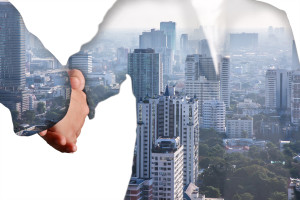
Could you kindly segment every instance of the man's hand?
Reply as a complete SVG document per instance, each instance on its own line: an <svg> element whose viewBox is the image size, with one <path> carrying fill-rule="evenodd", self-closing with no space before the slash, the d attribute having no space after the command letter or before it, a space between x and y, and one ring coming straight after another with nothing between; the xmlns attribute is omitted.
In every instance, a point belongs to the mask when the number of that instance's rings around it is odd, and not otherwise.
<svg viewBox="0 0 300 200"><path fill-rule="evenodd" d="M44 138L47 143L57 150L62 152L71 153L76 152L77 148L76 143L81 131L81 129L85 121L85 119L89 112L89 110L86 99L86 95L83 91L85 84L85 80L83 74L78 70L70 70L69 73L72 90L69 109L65 117L54 126L40 133L40 135Z"/></svg>

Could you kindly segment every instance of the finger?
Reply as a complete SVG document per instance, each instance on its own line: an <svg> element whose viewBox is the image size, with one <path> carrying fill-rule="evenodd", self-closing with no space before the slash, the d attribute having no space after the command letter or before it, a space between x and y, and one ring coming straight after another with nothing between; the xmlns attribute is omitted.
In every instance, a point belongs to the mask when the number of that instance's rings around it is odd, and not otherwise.
<svg viewBox="0 0 300 200"><path fill-rule="evenodd" d="M46 140L46 142L49 144L53 146L53 145L57 145L62 146L66 145L66 140L65 136L62 135L55 132L49 131L48 131L46 135L42 137Z"/></svg>
<svg viewBox="0 0 300 200"><path fill-rule="evenodd" d="M47 130L45 130L41 132L38 134L42 137L43 137L47 134Z"/></svg>
<svg viewBox="0 0 300 200"><path fill-rule="evenodd" d="M72 89L79 90L83 90L85 86L85 79L82 73L81 72L81 71L74 69L73 69L68 72L70 79L70 81Z"/></svg>
<svg viewBox="0 0 300 200"><path fill-rule="evenodd" d="M65 147L66 152L71 153L73 153L77 151L77 147L76 144L72 143L67 143Z"/></svg>

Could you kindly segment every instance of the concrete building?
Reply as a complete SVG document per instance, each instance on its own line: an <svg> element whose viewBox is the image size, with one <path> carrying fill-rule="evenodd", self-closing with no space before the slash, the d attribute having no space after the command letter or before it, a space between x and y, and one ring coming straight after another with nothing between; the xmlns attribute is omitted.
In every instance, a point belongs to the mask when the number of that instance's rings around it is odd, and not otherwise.
<svg viewBox="0 0 300 200"><path fill-rule="evenodd" d="M270 109L286 109L290 107L290 98L287 97L290 96L289 87L290 83L289 85L290 76L288 71L284 69L270 69L266 71L265 88L265 106Z"/></svg>
<svg viewBox="0 0 300 200"><path fill-rule="evenodd" d="M151 29L151 31L149 32L143 32L142 35L139 36L139 48L142 49L146 49L150 48L155 50L156 52L162 49L168 48L167 47L167 37L163 30L159 30Z"/></svg>
<svg viewBox="0 0 300 200"><path fill-rule="evenodd" d="M143 32L139 37L139 48L142 49L146 49L150 48L155 50L155 52L160 54L161 61L163 68L163 74L166 75L171 75L173 72L174 54L174 50L173 50L167 46L167 37L165 32L161 30L150 29L152 30L149 32Z"/></svg>
<svg viewBox="0 0 300 200"><path fill-rule="evenodd" d="M151 162L152 173L153 183L153 199L156 200L164 199L169 200L182 200L183 198L183 147L180 143L179 137L171 139L167 138L160 138L156 140L155 145L152 151Z"/></svg>
<svg viewBox="0 0 300 200"><path fill-rule="evenodd" d="M204 101L207 100L220 99L220 82L218 79L215 71L213 62L211 58L203 57L197 53L193 55L188 55L186 59L185 66L185 92L187 96L192 97L196 96L199 101L199 118L202 113L202 106Z"/></svg>
<svg viewBox="0 0 300 200"><path fill-rule="evenodd" d="M188 43L189 39L188 34L182 34L180 40L180 50L183 52L187 53L188 51Z"/></svg>
<svg viewBox="0 0 300 200"><path fill-rule="evenodd" d="M292 80L291 97L291 122L296 125L299 126L300 126L300 71L295 71L292 75Z"/></svg>
<svg viewBox="0 0 300 200"><path fill-rule="evenodd" d="M26 76L25 78L26 63L25 40L25 26L21 16L15 7L11 3L7 2L0 2L0 25L1 29L0 34L0 103L1 103L12 111L18 111L20 115L20 113L24 112L29 109L29 96L25 88Z"/></svg>
<svg viewBox="0 0 300 200"><path fill-rule="evenodd" d="M235 115L231 117L228 117L226 120L226 134L228 138L252 138L253 136L253 118L252 118L248 116L243 116Z"/></svg>
<svg viewBox="0 0 300 200"><path fill-rule="evenodd" d="M180 137L180 141L184 148L184 184L187 184L191 182L195 183L197 177L198 167L198 141L199 135L198 104L197 99L182 97L171 96L168 86L165 93L165 95L154 98L146 98L138 103L137 148L137 153L136 176L142 178L151 178L151 170L149 160L151 156L151 150L154 143L158 138L163 137L173 138L174 137Z"/></svg>
<svg viewBox="0 0 300 200"><path fill-rule="evenodd" d="M226 108L229 108L230 106L230 90L229 86L230 78L230 58L229 56L221 57L220 55L219 61L220 59L219 66L220 64L219 70L220 68L220 100L224 102L226 106Z"/></svg>
<svg viewBox="0 0 300 200"><path fill-rule="evenodd" d="M140 179L136 177L132 177L130 180L127 190L126 195L124 200L144 200L142 199L152 200L153 198L153 188L152 190L153 180L151 179Z"/></svg>
<svg viewBox="0 0 300 200"><path fill-rule="evenodd" d="M164 32L167 37L167 47L173 50L174 51L176 51L176 22L168 21L170 22L161 22L160 25L160 30Z"/></svg>
<svg viewBox="0 0 300 200"><path fill-rule="evenodd" d="M132 80L133 92L138 102L142 97L142 99L147 96L153 97L156 95L160 95L163 90L163 68L161 64L160 55L152 49L135 49L133 53L129 53L128 58L128 73L131 77Z"/></svg>
<svg viewBox="0 0 300 200"><path fill-rule="evenodd" d="M92 55L90 52L80 51L81 52L77 53L70 57L68 64L70 69L78 69L82 72L85 77L87 77L88 74L92 72L92 64L93 60L92 59Z"/></svg>
<svg viewBox="0 0 300 200"><path fill-rule="evenodd" d="M225 105L223 101L215 100L208 100L203 102L202 118L201 125L200 125L202 128L209 129L213 128L214 129L219 133L225 133L226 129L225 125L226 109Z"/></svg>

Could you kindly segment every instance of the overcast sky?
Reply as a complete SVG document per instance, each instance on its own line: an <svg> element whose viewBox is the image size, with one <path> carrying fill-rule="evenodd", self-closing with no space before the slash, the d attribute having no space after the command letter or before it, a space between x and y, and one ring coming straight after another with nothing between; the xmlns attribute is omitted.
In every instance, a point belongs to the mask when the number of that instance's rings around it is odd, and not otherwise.
<svg viewBox="0 0 300 200"><path fill-rule="evenodd" d="M249 29L256 28L264 28L270 25L277 27L290 27L284 12L278 10L269 5L251 0L214 0L210 1L204 0L194 0L202 3L197 9L197 6L193 7L189 0L166 0L162 1L158 0L120 0L110 12L107 17L106 27L123 29L121 28L130 28L128 29L139 28L147 29L154 28L159 28L159 22L164 21L176 21L178 28L197 28L201 23L204 25L219 24L226 25L226 27L236 29L245 28ZM213 2L214 1L218 1L219 5L212 8L209 2ZM214 11L208 9L209 7ZM198 20L198 16L201 21Z"/></svg>

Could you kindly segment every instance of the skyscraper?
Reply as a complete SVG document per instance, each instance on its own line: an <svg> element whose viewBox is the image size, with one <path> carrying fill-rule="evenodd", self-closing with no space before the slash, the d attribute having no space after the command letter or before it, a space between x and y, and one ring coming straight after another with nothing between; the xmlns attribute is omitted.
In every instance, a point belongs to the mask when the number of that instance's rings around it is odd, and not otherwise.
<svg viewBox="0 0 300 200"><path fill-rule="evenodd" d="M292 76L292 87L291 92L292 90L291 99L291 119L292 123L298 126L300 126L300 71L295 71Z"/></svg>
<svg viewBox="0 0 300 200"><path fill-rule="evenodd" d="M25 69L26 65L25 42L25 28L24 23L18 11L14 8L12 4L8 2L0 2L0 88L4 90L12 91L16 91L23 90L25 86Z"/></svg>
<svg viewBox="0 0 300 200"><path fill-rule="evenodd" d="M152 29L151 30L150 32L143 32L142 35L139 36L139 48L141 49L145 49L149 48L153 49L157 52L162 50L163 49L167 48L167 38L165 33L164 32L164 31Z"/></svg>
<svg viewBox="0 0 300 200"><path fill-rule="evenodd" d="M288 71L283 69L270 69L266 71L265 92L265 105L267 108L276 109L285 109L290 107L290 102L287 101L291 98L288 98L289 94L289 80L290 80Z"/></svg>
<svg viewBox="0 0 300 200"><path fill-rule="evenodd" d="M171 75L173 71L174 53L172 49L167 47L167 37L164 31L152 29L151 30L150 32L143 32L139 37L139 45L140 49L145 49L150 48L155 50L155 52L160 54L161 61L163 66L163 75Z"/></svg>
<svg viewBox="0 0 300 200"><path fill-rule="evenodd" d="M174 52L176 49L176 23L171 21L167 22L161 22L160 25L160 30L162 31L166 34L167 38L167 47L173 50Z"/></svg>
<svg viewBox="0 0 300 200"><path fill-rule="evenodd" d="M199 115L199 121L202 114L202 110L203 102L206 100L220 99L220 82L215 70L214 64L212 58L204 56L197 54L192 55L188 55L186 59L185 68L185 91L187 96L192 97L196 96L199 101L198 111Z"/></svg>
<svg viewBox="0 0 300 200"><path fill-rule="evenodd" d="M298 54L296 47L295 40L293 40L292 49L292 65L293 69L297 70L298 68L299 70L300 66Z"/></svg>
<svg viewBox="0 0 300 200"><path fill-rule="evenodd" d="M202 56L211 57L211 54L208 42L206 39L204 39L199 42L198 53L202 55Z"/></svg>
<svg viewBox="0 0 300 200"><path fill-rule="evenodd" d="M220 100L224 102L226 106L226 108L229 108L230 106L230 90L229 86L230 78L230 57L226 56L227 57L220 57L220 64L219 62L220 68Z"/></svg>
<svg viewBox="0 0 300 200"><path fill-rule="evenodd" d="M151 150L155 140L161 137L168 138L180 137L181 144L184 146L184 184L187 184L191 182L195 183L196 182L198 167L198 139L199 135L198 110L198 103L196 99L183 97L173 96L169 93L168 86L165 93L165 94L156 98L146 98L138 103L137 148L137 166L136 173L139 178L150 178L151 171L150 166L149 159L151 156Z"/></svg>
<svg viewBox="0 0 300 200"><path fill-rule="evenodd" d="M188 43L189 37L188 39L188 34L182 34L180 40L180 50L183 52L187 53L188 49Z"/></svg>
<svg viewBox="0 0 300 200"><path fill-rule="evenodd" d="M142 98L148 96L152 97L156 95L160 95L163 90L163 69L160 60L160 55L152 49L135 49L133 53L128 53L128 73L131 77L132 80L133 92L138 102Z"/></svg>
<svg viewBox="0 0 300 200"><path fill-rule="evenodd" d="M19 114L29 109L29 100L27 92L25 90L25 74L26 64L25 41L25 28L24 23L19 13L11 3L7 2L0 2L0 102L13 111L18 111Z"/></svg>

